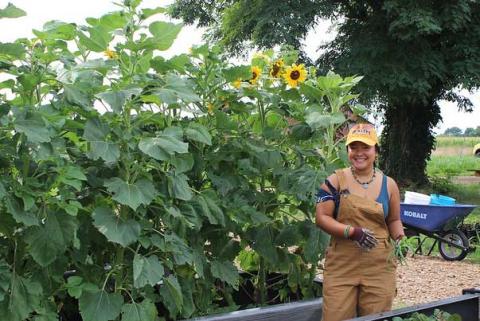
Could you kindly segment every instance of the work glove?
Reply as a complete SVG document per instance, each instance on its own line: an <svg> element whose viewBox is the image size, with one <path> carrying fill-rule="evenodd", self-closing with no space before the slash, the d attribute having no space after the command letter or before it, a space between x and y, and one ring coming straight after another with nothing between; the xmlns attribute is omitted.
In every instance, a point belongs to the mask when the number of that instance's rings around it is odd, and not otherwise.
<svg viewBox="0 0 480 321"><path fill-rule="evenodd" d="M376 247L378 243L378 241L374 235L373 232L366 228L357 227L353 227L354 231L352 236L349 238L352 240L362 249L368 251Z"/></svg>

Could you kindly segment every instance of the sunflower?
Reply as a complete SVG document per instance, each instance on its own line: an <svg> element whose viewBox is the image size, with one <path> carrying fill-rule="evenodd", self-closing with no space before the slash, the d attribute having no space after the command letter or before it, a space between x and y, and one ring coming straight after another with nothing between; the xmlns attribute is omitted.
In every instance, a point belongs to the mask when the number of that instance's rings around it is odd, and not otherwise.
<svg viewBox="0 0 480 321"><path fill-rule="evenodd" d="M213 114L214 110L214 105L212 103L208 102L207 105L207 109L209 114Z"/></svg>
<svg viewBox="0 0 480 321"><path fill-rule="evenodd" d="M307 72L303 64L298 65L294 64L293 65L287 68L285 73L283 75L284 78L287 83L293 88L297 87L299 83L301 83L305 81L306 80Z"/></svg>
<svg viewBox="0 0 480 321"><path fill-rule="evenodd" d="M273 64L270 70L270 76L277 78L281 76L281 70L284 64L284 63L282 59L277 59Z"/></svg>
<svg viewBox="0 0 480 321"><path fill-rule="evenodd" d="M108 48L104 51L104 55L110 59L116 59L118 58L118 54L114 51Z"/></svg>
<svg viewBox="0 0 480 321"><path fill-rule="evenodd" d="M252 74L252 78L249 80L250 84L256 84L256 83L260 77L261 73L261 68L257 66L252 66L251 69Z"/></svg>
<svg viewBox="0 0 480 321"><path fill-rule="evenodd" d="M239 89L241 85L242 81L243 80L239 78L237 79L236 80L232 82L233 87L236 87L234 88Z"/></svg>

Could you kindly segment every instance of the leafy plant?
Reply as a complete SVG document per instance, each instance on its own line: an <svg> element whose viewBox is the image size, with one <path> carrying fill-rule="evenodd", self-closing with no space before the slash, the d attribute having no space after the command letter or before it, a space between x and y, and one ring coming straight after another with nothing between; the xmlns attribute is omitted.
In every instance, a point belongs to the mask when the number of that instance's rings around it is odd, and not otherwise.
<svg viewBox="0 0 480 321"><path fill-rule="evenodd" d="M313 223L313 195L329 171L343 162L337 144L331 145L334 131L343 121L336 113L338 107L356 97L349 93L359 78L342 78L333 74L318 78L295 78L291 88L282 78L272 75L270 70L280 58L289 67L297 62L296 52L286 49L278 53L271 51L253 59L251 65L235 66L226 62L219 47L205 45L192 49L191 53L165 59L159 52L170 48L182 25L155 19L165 8L141 9L139 0L123 0L118 11L87 20L88 25L82 26L56 21L46 23L43 29L34 31L36 37L0 45L0 70L9 77L1 83L0 110L0 172L0 243L0 314L7 320L55 320L60 313L66 319L79 311L84 321L176 319L208 314L235 305L231 294L243 284L238 272L239 266L253 276L257 304L267 304L267 274L277 272L285 275L289 290L299 297L313 297L312 281L328 239ZM0 16L18 16L22 12L10 4Z"/></svg>
<svg viewBox="0 0 480 321"><path fill-rule="evenodd" d="M414 313L408 318L395 317L394 316L393 321L461 321L462 319L460 315L456 314L451 314L447 312L439 310L440 309L435 309L433 315L429 316L426 315L422 313L417 313L419 312Z"/></svg>

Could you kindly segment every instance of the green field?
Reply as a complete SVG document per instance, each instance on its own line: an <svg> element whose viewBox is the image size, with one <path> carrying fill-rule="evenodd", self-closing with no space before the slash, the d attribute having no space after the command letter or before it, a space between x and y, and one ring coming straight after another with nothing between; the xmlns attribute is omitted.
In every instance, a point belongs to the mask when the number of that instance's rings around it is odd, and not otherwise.
<svg viewBox="0 0 480 321"><path fill-rule="evenodd" d="M476 169L480 170L480 158L470 155L435 155L435 154L431 156L431 160L427 164L427 172L429 176L439 176L443 177L462 176L469 176L474 174L473 170Z"/></svg>
<svg viewBox="0 0 480 321"><path fill-rule="evenodd" d="M441 136L437 136L436 139L437 144L436 145L437 148L456 147L464 147L472 149L474 145L480 143L480 137L461 137Z"/></svg>
<svg viewBox="0 0 480 321"><path fill-rule="evenodd" d="M458 137L440 136L436 138L436 147L432 154L431 159L427 165L427 172L429 176L445 177L460 176L468 176L473 175L473 169L480 169L480 158L473 155L473 147L480 142L480 137Z"/></svg>

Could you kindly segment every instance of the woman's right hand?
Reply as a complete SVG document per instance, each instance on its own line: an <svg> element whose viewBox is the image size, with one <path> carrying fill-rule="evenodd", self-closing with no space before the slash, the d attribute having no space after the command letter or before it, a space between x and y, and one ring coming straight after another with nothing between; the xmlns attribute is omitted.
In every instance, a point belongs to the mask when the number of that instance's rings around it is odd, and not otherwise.
<svg viewBox="0 0 480 321"><path fill-rule="evenodd" d="M378 241L374 235L373 232L366 228L356 227L353 228L353 233L350 237L351 240L355 241L355 242L358 246L364 250L368 251L376 247L378 243Z"/></svg>

